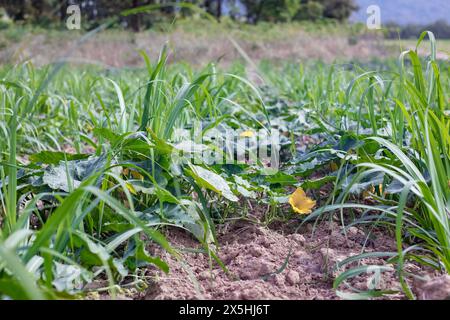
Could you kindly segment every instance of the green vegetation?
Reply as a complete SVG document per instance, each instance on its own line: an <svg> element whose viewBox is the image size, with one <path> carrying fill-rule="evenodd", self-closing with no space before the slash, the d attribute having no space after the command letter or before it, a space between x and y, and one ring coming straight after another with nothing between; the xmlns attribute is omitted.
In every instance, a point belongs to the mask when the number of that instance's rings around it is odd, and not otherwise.
<svg viewBox="0 0 450 320"><path fill-rule="evenodd" d="M373 228L384 228L395 233L398 251L363 253L340 262L336 267L340 273L333 283L339 295L345 298L370 298L392 293L371 288L365 291L346 287L346 280L374 268L384 271L395 270L406 297L415 298L408 284L413 275L402 267L410 260L450 274L450 118L447 93L450 86L448 65L436 58L436 42L432 33L422 33L418 45L423 47L424 37L430 38L429 56L425 59L418 57L418 48L402 53L400 59L376 64L327 66L318 62L303 64L286 62L276 66L262 62L257 66L238 48L251 67L236 63L226 71L212 63L199 70L186 63L169 64L167 48L163 48L157 60L153 61L142 51L145 69L107 70L91 66L78 68L60 63L38 68L29 63L0 67L0 297L18 299L62 298L83 297L88 293L86 285L98 280L107 280L106 289L113 297L122 285L146 287L145 269L149 264L169 273L169 265L149 249L157 246L181 260L179 253L164 236L165 227L178 227L190 232L202 245L204 254L227 271L217 255L216 225L233 218L244 218L254 205L267 207L265 222L290 221L298 226L308 222L338 216L345 227L362 226L368 239ZM215 160L228 150L216 146L220 133L233 130L249 144L247 161L226 163ZM257 132L269 133L271 128L280 134L280 168L271 172L262 161L249 161L261 145L269 145L270 135L252 141ZM372 256L386 257L385 266L366 265L362 260ZM246 79L249 67L257 70L261 84L257 85ZM317 145L302 145L298 142L306 135L320 141ZM203 162L194 161L201 154Z"/></svg>

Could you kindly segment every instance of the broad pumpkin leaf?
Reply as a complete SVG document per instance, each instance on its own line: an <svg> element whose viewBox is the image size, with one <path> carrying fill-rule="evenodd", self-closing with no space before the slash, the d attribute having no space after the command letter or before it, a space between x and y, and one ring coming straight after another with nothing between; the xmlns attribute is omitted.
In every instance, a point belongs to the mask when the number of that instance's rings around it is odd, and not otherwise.
<svg viewBox="0 0 450 320"><path fill-rule="evenodd" d="M272 175L266 177L266 181L270 183L271 184L280 184L281 186L292 185L298 182L295 178L295 177L289 174L287 174L283 172L277 172L276 174Z"/></svg>
<svg viewBox="0 0 450 320"><path fill-rule="evenodd" d="M64 152L56 151L41 151L41 152L34 154L30 156L30 161L35 163L38 162L46 164L57 164L61 161L65 161L65 160L69 161L86 159L91 155L87 154L69 154Z"/></svg>
<svg viewBox="0 0 450 320"><path fill-rule="evenodd" d="M312 189L318 189L320 188L327 183L336 181L336 176L324 176L324 177L312 180L307 180L303 181L300 185L303 189L311 190Z"/></svg>
<svg viewBox="0 0 450 320"><path fill-rule="evenodd" d="M194 179L200 186L213 191L221 195L231 201L238 201L238 198L234 195L225 179L216 173L212 171L199 166L194 165L190 164L190 170L186 170L188 174L194 178Z"/></svg>
<svg viewBox="0 0 450 320"><path fill-rule="evenodd" d="M67 163L67 169L64 163L62 163L58 166L50 167L44 172L43 179L43 183L47 185L54 190L62 190L68 193L72 188L75 189L79 187L82 182L74 178L73 171L74 171L72 163Z"/></svg>

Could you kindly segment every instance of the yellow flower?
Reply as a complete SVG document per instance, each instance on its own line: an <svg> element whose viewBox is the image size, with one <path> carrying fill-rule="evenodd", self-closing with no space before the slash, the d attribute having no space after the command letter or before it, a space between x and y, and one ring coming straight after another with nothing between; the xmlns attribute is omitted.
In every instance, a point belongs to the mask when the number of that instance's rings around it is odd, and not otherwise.
<svg viewBox="0 0 450 320"><path fill-rule="evenodd" d="M245 131L241 133L240 132L240 137L247 137L249 138L254 136L254 132L249 130Z"/></svg>
<svg viewBox="0 0 450 320"><path fill-rule="evenodd" d="M295 192L289 197L289 202L291 205L294 211L300 214L309 214L313 211L311 209L316 205L316 201L315 201L310 198L306 196L306 194L302 188L297 188Z"/></svg>

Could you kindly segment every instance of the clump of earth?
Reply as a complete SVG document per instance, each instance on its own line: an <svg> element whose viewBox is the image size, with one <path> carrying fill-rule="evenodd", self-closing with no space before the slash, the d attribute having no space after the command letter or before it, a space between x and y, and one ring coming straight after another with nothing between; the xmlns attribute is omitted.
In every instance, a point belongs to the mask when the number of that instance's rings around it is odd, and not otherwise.
<svg viewBox="0 0 450 320"><path fill-rule="evenodd" d="M226 273L209 255L191 249L201 249L201 245L188 233L179 229L169 229L165 231L167 238L171 240L172 246L180 250L182 258L178 259L157 248L149 248L155 254L159 254L170 266L169 275L150 267L146 274L152 279L147 290L138 294L133 299L295 299L339 299L333 287L333 281L338 273L335 268L336 264L346 258L364 252L385 251L396 252L396 245L393 236L384 231L373 231L369 240L364 232L356 227L350 227L344 235L341 225L336 221L327 220L314 225L308 223L298 229L298 220L281 227L268 228L244 220L225 224L218 228L219 247L215 250L228 271ZM385 299L406 299L401 291L395 272L385 272L376 284L376 289L398 290L398 293L383 297ZM436 272L414 264L407 264L406 267L410 273L430 279L439 279ZM351 279L349 284L355 289L366 290L373 275L365 274ZM411 285L418 290L418 298L427 298L431 295L429 287L433 286L427 281L415 287L412 280ZM386 263L381 257L362 260L362 264L381 265ZM440 297L445 297L445 293L441 292Z"/></svg>

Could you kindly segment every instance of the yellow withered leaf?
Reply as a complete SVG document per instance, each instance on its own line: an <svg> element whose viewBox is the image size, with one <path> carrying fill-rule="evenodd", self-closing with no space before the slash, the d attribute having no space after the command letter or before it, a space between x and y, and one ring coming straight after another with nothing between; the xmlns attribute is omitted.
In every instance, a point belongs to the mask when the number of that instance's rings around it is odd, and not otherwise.
<svg viewBox="0 0 450 320"><path fill-rule="evenodd" d="M124 168L122 172L124 176L128 176L131 175L134 179L143 180L144 178L144 176L138 172L134 170L128 168Z"/></svg>
<svg viewBox="0 0 450 320"><path fill-rule="evenodd" d="M144 178L144 176L138 172L133 170L130 171L130 172L132 176L134 179L143 180Z"/></svg>
<svg viewBox="0 0 450 320"><path fill-rule="evenodd" d="M332 171L336 171L340 168L338 166L335 162L331 162L330 164L330 168Z"/></svg>
<svg viewBox="0 0 450 320"><path fill-rule="evenodd" d="M312 200L311 198L307 197L305 191L301 188L300 187L296 189L296 190L289 198L289 202L295 212L301 214L309 214L313 211L311 209L316 205L316 201Z"/></svg>
<svg viewBox="0 0 450 320"><path fill-rule="evenodd" d="M132 184L128 182L126 182L125 185L130 192L135 195L137 194L136 190Z"/></svg>

